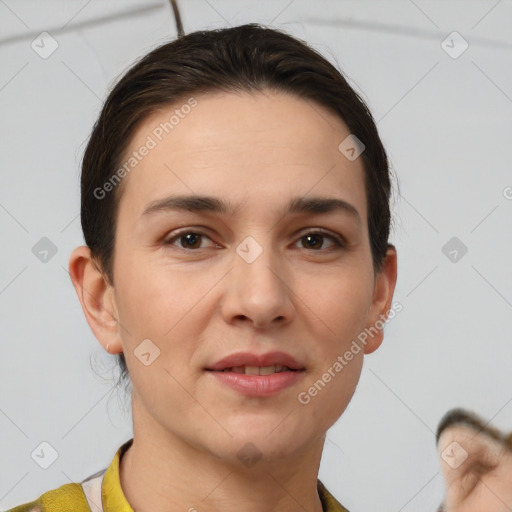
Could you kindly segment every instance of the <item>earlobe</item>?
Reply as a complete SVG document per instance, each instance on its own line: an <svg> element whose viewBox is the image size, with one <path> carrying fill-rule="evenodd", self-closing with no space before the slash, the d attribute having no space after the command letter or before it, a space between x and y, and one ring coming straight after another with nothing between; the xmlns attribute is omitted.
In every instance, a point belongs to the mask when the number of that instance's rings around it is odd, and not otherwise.
<svg viewBox="0 0 512 512"><path fill-rule="evenodd" d="M397 279L397 253L396 249L392 244L388 244L388 249L380 270L375 277L374 294L373 300L368 317L368 322L366 330L367 335L364 347L364 353L369 354L375 351L382 344L384 336L383 329L390 310Z"/></svg>
<svg viewBox="0 0 512 512"><path fill-rule="evenodd" d="M87 246L80 246L73 250L69 262L69 273L73 284L87 321L94 335L106 350L108 344L108 352L114 354L122 351L122 347L119 334L119 327L113 289L109 282L92 257L90 250Z"/></svg>

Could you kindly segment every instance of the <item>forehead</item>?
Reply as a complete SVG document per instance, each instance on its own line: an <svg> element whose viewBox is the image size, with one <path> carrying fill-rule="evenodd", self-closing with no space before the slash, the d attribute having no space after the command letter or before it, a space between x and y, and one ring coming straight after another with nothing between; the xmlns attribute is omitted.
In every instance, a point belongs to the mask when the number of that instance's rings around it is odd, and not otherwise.
<svg viewBox="0 0 512 512"><path fill-rule="evenodd" d="M121 203L129 196L130 209L144 209L143 203L164 196L164 192L229 196L234 203L246 201L250 197L261 205L299 195L340 192L356 202L361 218L366 218L366 196L364 188L364 170L361 157L351 162L339 151L338 146L351 133L341 118L317 103L288 94L266 91L252 94L217 92L191 96L161 108L144 119L135 131L124 158L126 162L134 152L141 153L144 147L150 147L124 179Z"/></svg>

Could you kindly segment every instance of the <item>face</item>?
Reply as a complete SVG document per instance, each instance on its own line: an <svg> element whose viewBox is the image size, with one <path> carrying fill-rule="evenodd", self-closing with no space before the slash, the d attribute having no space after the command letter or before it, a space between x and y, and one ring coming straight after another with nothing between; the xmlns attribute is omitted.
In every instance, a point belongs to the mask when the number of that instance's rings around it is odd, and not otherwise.
<svg viewBox="0 0 512 512"><path fill-rule="evenodd" d="M487 435L467 426L455 425L444 430L439 440L438 449L447 491L445 503L445 509L451 512L477 512L481 511L506 512L512 508L512 451L496 440Z"/></svg>
<svg viewBox="0 0 512 512"><path fill-rule="evenodd" d="M196 96L197 105L159 140L153 133L181 105L175 105L152 114L139 126L127 153L137 150L151 138L158 143L124 179L117 219L113 298L120 327L117 334L133 384L133 408L148 432L164 432L221 458L235 458L238 451L250 441L267 458L290 456L317 442L344 411L353 394L360 375L364 352L375 350L382 339L378 337L353 345L362 331L374 325L389 310L395 277L392 272L374 277L369 239L363 163L360 157L350 162L337 148L350 133L344 122L321 106L295 97L270 92L256 95L219 93ZM242 357L219 363L224 358L242 353ZM273 375L240 375L280 371Z"/></svg>

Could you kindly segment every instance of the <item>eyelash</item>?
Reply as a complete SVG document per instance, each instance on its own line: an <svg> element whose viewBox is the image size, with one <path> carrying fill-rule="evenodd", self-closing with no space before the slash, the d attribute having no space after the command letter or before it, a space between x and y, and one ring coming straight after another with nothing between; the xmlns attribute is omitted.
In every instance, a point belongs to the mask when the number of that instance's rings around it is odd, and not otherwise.
<svg viewBox="0 0 512 512"><path fill-rule="evenodd" d="M321 235L324 237L329 239L334 242L335 246L327 249L309 249L310 251L317 252L325 252L333 250L343 249L346 245L344 239L340 236L323 229L317 228L303 234L298 240L302 239L309 235ZM176 233L170 238L164 241L164 245L169 246L175 245L176 248L185 252L192 252L200 250L202 248L190 249L184 248L174 244L175 241L188 234L198 235L202 237L210 238L206 234L199 231L188 229L184 229Z"/></svg>

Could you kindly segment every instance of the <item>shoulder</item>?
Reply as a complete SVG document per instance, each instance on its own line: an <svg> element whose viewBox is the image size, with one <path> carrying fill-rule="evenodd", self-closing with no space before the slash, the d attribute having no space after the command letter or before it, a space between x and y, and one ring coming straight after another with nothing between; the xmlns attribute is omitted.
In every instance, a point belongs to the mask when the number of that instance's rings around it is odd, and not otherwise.
<svg viewBox="0 0 512 512"><path fill-rule="evenodd" d="M91 512L81 484L77 483L69 483L61 486L55 489L46 492L35 500L15 507L5 512Z"/></svg>
<svg viewBox="0 0 512 512"><path fill-rule="evenodd" d="M109 467L101 470L82 481L65 484L55 489L46 492L33 501L21 504L4 512L83 512L102 511L103 503L103 491L108 502L125 503L119 481L119 459L123 452L129 447L134 439L130 439L119 447ZM122 510L133 512L127 504ZM110 507L109 510L121 510L121 508ZM103 488L104 477L107 485Z"/></svg>

